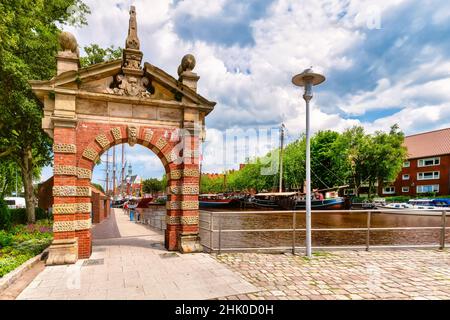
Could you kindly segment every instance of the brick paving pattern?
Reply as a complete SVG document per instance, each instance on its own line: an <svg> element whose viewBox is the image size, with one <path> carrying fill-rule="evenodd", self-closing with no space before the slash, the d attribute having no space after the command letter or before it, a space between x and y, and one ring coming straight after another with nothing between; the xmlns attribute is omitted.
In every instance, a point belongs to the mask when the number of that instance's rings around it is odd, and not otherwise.
<svg viewBox="0 0 450 320"><path fill-rule="evenodd" d="M237 300L272 300L276 299L291 300L342 300L365 299L387 299L391 300L406 299L423 300L450 299L450 252L434 250L387 250L381 251L375 250L370 252L360 251L338 251L330 253L319 253L309 260L302 256L289 254L237 253L214 254L215 259L225 264L234 271L239 273L252 284L259 288L259 292L230 296L223 299Z"/></svg>
<svg viewBox="0 0 450 320"><path fill-rule="evenodd" d="M254 292L258 289L250 284L238 274L234 272L205 253L189 254L181 254L167 251L163 245L163 234L159 231L130 221L127 215L123 214L121 210L115 209L109 221L105 221L94 228L92 235L100 237L94 240L93 253L89 260L99 264L84 265L85 260L79 260L75 265L47 266L16 299L56 299L60 300L75 299L101 300L106 299L181 299L186 300L199 299L212 299L225 296Z"/></svg>

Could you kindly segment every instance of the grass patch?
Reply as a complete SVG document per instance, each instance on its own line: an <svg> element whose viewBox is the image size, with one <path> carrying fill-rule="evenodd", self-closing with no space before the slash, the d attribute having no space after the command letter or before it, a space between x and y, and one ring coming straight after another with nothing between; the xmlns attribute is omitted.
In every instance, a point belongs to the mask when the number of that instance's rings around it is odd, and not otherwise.
<svg viewBox="0 0 450 320"><path fill-rule="evenodd" d="M0 230L0 277L2 277L42 251L49 246L53 238L51 223L47 220L41 220L33 224L21 225L17 225L8 230Z"/></svg>
<svg viewBox="0 0 450 320"><path fill-rule="evenodd" d="M334 255L334 254L329 252L323 251L317 251L312 253L312 257L310 258L306 256L303 256L302 258L303 260L308 261L312 260L313 258L324 257L329 257Z"/></svg>

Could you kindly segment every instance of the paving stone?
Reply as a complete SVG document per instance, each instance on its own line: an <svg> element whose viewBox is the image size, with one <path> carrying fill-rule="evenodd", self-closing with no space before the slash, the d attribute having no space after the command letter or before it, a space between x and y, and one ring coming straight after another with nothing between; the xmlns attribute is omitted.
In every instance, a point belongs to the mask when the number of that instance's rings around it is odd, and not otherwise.
<svg viewBox="0 0 450 320"><path fill-rule="evenodd" d="M85 260L79 260L75 265L46 267L28 286L17 299L40 299L46 297L52 299L210 299L239 294L254 292L259 290L240 275L207 254L202 253L186 255L180 255L172 259L162 259L160 254L168 252L163 249L163 233L150 228L144 225L130 222L120 209L114 209L112 216L93 228L93 249L94 253L91 258L104 258L104 265L98 265L82 266ZM100 247L102 251L97 251Z"/></svg>
<svg viewBox="0 0 450 320"><path fill-rule="evenodd" d="M228 253L212 256L234 271L239 273L249 282L261 290L252 294L254 298L269 299L280 297L310 299L450 299L449 281L450 277L450 251L407 249L409 250L376 250L370 252L358 251L338 251L326 256L315 257L309 261L298 256L255 253ZM248 293L246 299L252 299ZM251 272L247 271L251 267Z"/></svg>

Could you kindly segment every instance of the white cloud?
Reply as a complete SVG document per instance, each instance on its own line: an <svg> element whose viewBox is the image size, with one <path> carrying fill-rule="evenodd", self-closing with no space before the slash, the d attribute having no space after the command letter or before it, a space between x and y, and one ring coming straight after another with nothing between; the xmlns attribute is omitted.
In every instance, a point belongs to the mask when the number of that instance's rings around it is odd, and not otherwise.
<svg viewBox="0 0 450 320"><path fill-rule="evenodd" d="M443 103L445 104L433 105L429 105L413 108L408 107L390 116L375 120L373 123L366 123L365 126L370 133L376 130L389 130L390 127L395 124L401 124L401 128L408 134L416 133L417 129L421 131L433 130L450 127L450 103Z"/></svg>
<svg viewBox="0 0 450 320"><path fill-rule="evenodd" d="M213 0L215 1L207 0L184 0L180 1L174 10L173 14L176 16L180 14L184 14L188 13L193 17L209 17L220 13L223 9L224 5L226 5L227 0Z"/></svg>
<svg viewBox="0 0 450 320"><path fill-rule="evenodd" d="M138 31L145 60L163 69L174 76L183 54L193 53L197 61L196 71L201 78L198 85L198 92L207 98L218 102L215 110L207 119L212 148L205 161L205 167L212 171L220 168L219 138L223 129L231 127L249 128L273 126L284 120L289 131L296 135L304 130L305 111L300 89L291 84L291 76L310 66L326 75L338 70L348 70L354 67L358 52L353 49L368 43L369 25L379 18L381 31L385 33L384 19L395 7L413 2L406 0L386 0L374 2L369 0L351 1L332 0L320 1L279 0L272 3L262 18L249 22L254 42L249 46L228 45L196 40L189 41L181 38L175 31L175 22L183 13L195 18L223 17L226 7L232 0L209 1L205 0L184 0L174 5L172 0L146 1L117 0L111 1L101 1L87 0L92 11L88 26L82 29L66 28L75 34L81 47L95 42L103 46L123 46L127 34L129 5L133 2L137 8ZM316 97L312 104L312 130L332 129L341 131L352 125L363 124L370 130L385 129L397 121L408 133L423 127L417 124L422 119L430 129L442 126L449 105L441 103L450 99L450 62L433 46L425 45L418 49L411 61L416 64L416 68L402 75L395 71L381 76L371 89L350 92L341 98L341 93L317 91L317 95L331 97L336 103L335 110L340 110L350 115L359 116L371 111L382 110L400 106L404 109L390 116L368 123L355 119L347 119L337 113L324 112L325 106L319 105ZM424 27L424 19L416 19L412 26L411 37L405 36L394 42L398 49L411 40L413 31ZM133 154L136 163L156 165L152 160L138 152ZM438 9L431 19L438 25L448 20L448 16ZM375 72L379 67L375 62L370 68ZM347 81L345 79L328 79L329 82Z"/></svg>
<svg viewBox="0 0 450 320"><path fill-rule="evenodd" d="M374 90L370 91L361 92L355 95L350 94L344 98L341 102L340 108L349 114L360 115L372 110L388 109L394 107L407 107L410 109L421 106L417 101L430 100L436 99L446 101L450 100L450 72L450 61L446 61L441 58L437 57L433 61L420 65L410 73L401 75L401 78L395 80L395 82L386 78L380 79L377 84Z"/></svg>

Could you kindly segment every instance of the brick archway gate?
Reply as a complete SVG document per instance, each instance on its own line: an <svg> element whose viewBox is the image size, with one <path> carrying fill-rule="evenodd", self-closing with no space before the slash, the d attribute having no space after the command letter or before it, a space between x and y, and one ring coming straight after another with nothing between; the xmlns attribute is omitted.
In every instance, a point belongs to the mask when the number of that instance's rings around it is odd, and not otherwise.
<svg viewBox="0 0 450 320"><path fill-rule="evenodd" d="M198 77L192 70L195 66L195 58L191 55L184 56L178 69L179 80L148 63L141 67L142 55L137 34L136 11L131 6L129 28L122 60L93 65L86 68L80 68L76 39L70 33L61 33L60 40L62 49L57 56L57 76L48 81L30 81L34 92L44 105L43 129L53 138L54 164L53 212L54 216L54 240L50 248L47 264L75 263L78 258L88 258L91 253L91 223L90 184L93 168L103 152L114 145L123 143L140 144L152 150L162 160L168 179L168 194L165 239L165 247L169 250L178 250L182 252L196 252L202 250L198 233L199 153L199 141L204 135L204 120L206 115L213 110L215 104L196 93Z"/></svg>

